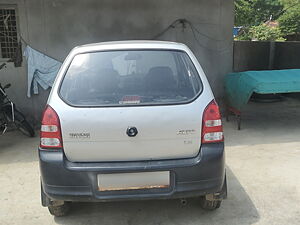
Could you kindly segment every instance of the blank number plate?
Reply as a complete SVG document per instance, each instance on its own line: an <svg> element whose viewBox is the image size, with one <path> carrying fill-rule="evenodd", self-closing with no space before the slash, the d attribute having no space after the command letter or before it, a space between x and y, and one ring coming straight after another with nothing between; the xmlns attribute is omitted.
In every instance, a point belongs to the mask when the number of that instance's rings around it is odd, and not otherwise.
<svg viewBox="0 0 300 225"><path fill-rule="evenodd" d="M151 172L131 173L109 174L98 174L97 179L98 177L98 187L99 191L106 191L129 190L149 189L160 188L168 188L170 184L170 171L163 171L161 172Z"/></svg>

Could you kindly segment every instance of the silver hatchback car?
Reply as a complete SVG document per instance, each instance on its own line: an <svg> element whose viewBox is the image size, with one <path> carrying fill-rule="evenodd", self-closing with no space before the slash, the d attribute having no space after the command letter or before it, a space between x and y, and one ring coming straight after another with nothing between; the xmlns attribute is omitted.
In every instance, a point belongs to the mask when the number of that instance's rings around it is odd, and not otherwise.
<svg viewBox="0 0 300 225"><path fill-rule="evenodd" d="M150 41L124 41L120 42L110 42L80 46L73 49L64 62L58 74L47 103L42 120L39 153L41 177L41 193L42 205L48 207L51 215L62 216L67 213L71 201L101 201L149 199L158 199L199 197L199 205L205 209L212 210L220 207L221 202L227 195L224 155L224 139L220 112L208 82L202 69L196 58L186 45L172 42Z"/></svg>

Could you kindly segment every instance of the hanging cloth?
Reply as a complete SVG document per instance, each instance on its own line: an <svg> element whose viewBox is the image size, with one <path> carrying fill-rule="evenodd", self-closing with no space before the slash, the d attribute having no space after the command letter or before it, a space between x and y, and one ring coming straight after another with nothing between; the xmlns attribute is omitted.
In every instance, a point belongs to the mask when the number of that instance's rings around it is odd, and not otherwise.
<svg viewBox="0 0 300 225"><path fill-rule="evenodd" d="M33 94L38 94L38 84L45 90L52 86L56 77L57 74L62 64L62 63L28 46L25 48L24 55L27 59L28 81L28 86L27 95L30 99L31 95L31 94L33 90Z"/></svg>

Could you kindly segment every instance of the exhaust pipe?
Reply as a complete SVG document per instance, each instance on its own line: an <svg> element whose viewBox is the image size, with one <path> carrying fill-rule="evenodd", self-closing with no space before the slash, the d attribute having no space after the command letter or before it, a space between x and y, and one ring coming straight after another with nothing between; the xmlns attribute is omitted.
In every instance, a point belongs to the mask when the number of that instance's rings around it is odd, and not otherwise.
<svg viewBox="0 0 300 225"><path fill-rule="evenodd" d="M184 198L182 199L180 199L180 203L184 206L188 205L187 204L187 200Z"/></svg>

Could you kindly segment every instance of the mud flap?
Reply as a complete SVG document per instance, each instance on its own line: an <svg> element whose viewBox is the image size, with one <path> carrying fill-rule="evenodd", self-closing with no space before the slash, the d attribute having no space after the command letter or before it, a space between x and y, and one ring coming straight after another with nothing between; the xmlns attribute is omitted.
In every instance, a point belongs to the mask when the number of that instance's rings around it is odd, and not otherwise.
<svg viewBox="0 0 300 225"><path fill-rule="evenodd" d="M43 190L42 183L41 185L41 200L42 206L46 207L51 206L59 206L64 204L66 202L62 201L53 201L48 197L46 195Z"/></svg>
<svg viewBox="0 0 300 225"><path fill-rule="evenodd" d="M210 201L219 200L227 199L227 178L225 173L225 176L223 186L220 192L216 193L208 194L205 196L206 200Z"/></svg>

